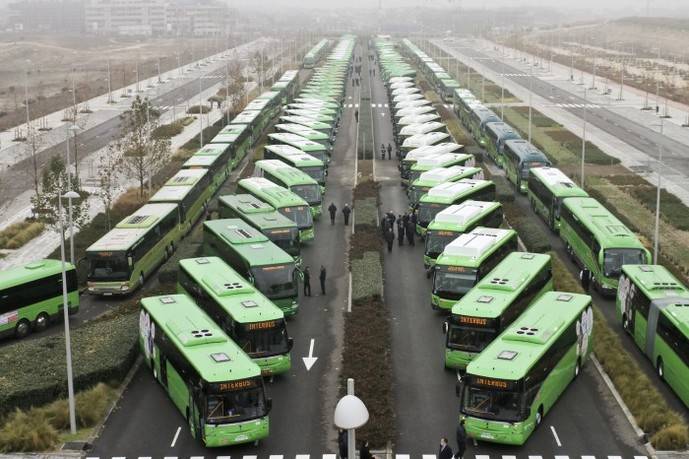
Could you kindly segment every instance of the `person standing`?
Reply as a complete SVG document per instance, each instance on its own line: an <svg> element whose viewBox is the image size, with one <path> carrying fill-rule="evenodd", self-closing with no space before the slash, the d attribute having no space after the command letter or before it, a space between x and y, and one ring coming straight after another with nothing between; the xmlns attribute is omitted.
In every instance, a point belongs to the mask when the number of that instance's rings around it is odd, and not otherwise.
<svg viewBox="0 0 689 459"><path fill-rule="evenodd" d="M325 285L327 273L326 274L326 269L322 264L321 267L319 277L322 295L325 295L326 293Z"/></svg>
<svg viewBox="0 0 689 459"><path fill-rule="evenodd" d="M338 446L340 459L347 459L348 455L347 431L341 428L338 433Z"/></svg>
<svg viewBox="0 0 689 459"><path fill-rule="evenodd" d="M359 453L359 459L374 459L374 457L370 452L369 446L369 442L365 440L361 443L361 445Z"/></svg>
<svg viewBox="0 0 689 459"><path fill-rule="evenodd" d="M410 220L410 218L409 213L405 213L402 218L404 223L405 227L406 228Z"/></svg>
<svg viewBox="0 0 689 459"><path fill-rule="evenodd" d="M388 160L391 160L391 156L392 148L390 143L389 142L387 146Z"/></svg>
<svg viewBox="0 0 689 459"><path fill-rule="evenodd" d="M438 455L438 459L452 459L453 455L452 450L449 445L448 442L447 438L442 437L440 442L440 446Z"/></svg>
<svg viewBox="0 0 689 459"><path fill-rule="evenodd" d="M303 274L303 282L304 296L311 296L310 275L310 270L308 266L304 269Z"/></svg>
<svg viewBox="0 0 689 459"><path fill-rule="evenodd" d="M416 225L412 223L411 219L407 224L405 230L406 228L406 233L409 245L411 246L415 246L415 237L414 235L415 231L415 227Z"/></svg>
<svg viewBox="0 0 689 459"><path fill-rule="evenodd" d="M391 226L386 233L385 238L387 243L388 253L391 253L392 251L393 246L394 242L394 231Z"/></svg>
<svg viewBox="0 0 689 459"><path fill-rule="evenodd" d="M344 219L344 225L347 226L349 225L349 218L351 213L351 209L348 204L349 203L346 203L343 208L342 211Z"/></svg>
<svg viewBox="0 0 689 459"><path fill-rule="evenodd" d="M359 114L358 110L355 110L355 122L358 123L359 118Z"/></svg>
<svg viewBox="0 0 689 459"><path fill-rule="evenodd" d="M391 210L386 213L386 217L390 222L391 226L395 224L396 218L394 212Z"/></svg>
<svg viewBox="0 0 689 459"><path fill-rule="evenodd" d="M334 202L331 202L330 207L329 205L328 210L330 217L331 221L331 225L333 225L335 224L335 220L337 209L336 204L335 206Z"/></svg>
<svg viewBox="0 0 689 459"><path fill-rule="evenodd" d="M401 216L402 215L400 215L397 220L398 239L398 243L400 247L404 245L404 237L405 229L403 220Z"/></svg>
<svg viewBox="0 0 689 459"><path fill-rule="evenodd" d="M455 459L463 459L464 454L466 449L467 435L464 425L465 425L465 420L461 419L457 427L456 432L457 450L455 455Z"/></svg>

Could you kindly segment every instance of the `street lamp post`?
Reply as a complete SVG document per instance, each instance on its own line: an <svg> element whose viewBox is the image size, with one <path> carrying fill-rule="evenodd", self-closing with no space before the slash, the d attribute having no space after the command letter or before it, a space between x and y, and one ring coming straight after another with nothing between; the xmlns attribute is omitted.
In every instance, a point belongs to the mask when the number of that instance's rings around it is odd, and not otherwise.
<svg viewBox="0 0 689 459"><path fill-rule="evenodd" d="M586 146L586 138L587 116L587 91L584 86L584 105L583 120L582 143L581 166L581 188L584 189L585 185L585 168Z"/></svg>
<svg viewBox="0 0 689 459"><path fill-rule="evenodd" d="M76 149L77 134L79 127L74 124L68 128L66 157L67 185L68 191L72 193L71 174L70 151L70 134L73 134ZM70 262L74 265L75 262L74 253L73 224L72 201L72 196L67 196L68 199L69 225L70 253ZM79 197L78 193L76 197Z"/></svg>
<svg viewBox="0 0 689 459"><path fill-rule="evenodd" d="M347 459L355 459L356 455L355 429L359 428L366 424L369 418L369 413L365 405L359 398L354 395L354 380L351 378L347 378L347 395L339 400L336 406L334 416L334 423L339 428L347 430L348 445L347 450Z"/></svg>
<svg viewBox="0 0 689 459"><path fill-rule="evenodd" d="M203 116L202 93L202 87L201 76L200 74L198 78L199 84L199 110L198 108L199 115L200 127L199 136L200 148L203 147Z"/></svg>
<svg viewBox="0 0 689 459"><path fill-rule="evenodd" d="M663 150L662 145L659 141L658 146L659 150L658 157L657 186L656 203L656 207L654 227L653 259L654 264L658 264L659 236L660 208L661 189L662 171L662 158ZM660 119L660 133L662 138L664 131L664 122L662 116Z"/></svg>
<svg viewBox="0 0 689 459"><path fill-rule="evenodd" d="M107 103L112 105L113 101L112 93L111 74L110 61L108 58L107 65L107 70L108 78L107 76L108 88L108 96Z"/></svg>

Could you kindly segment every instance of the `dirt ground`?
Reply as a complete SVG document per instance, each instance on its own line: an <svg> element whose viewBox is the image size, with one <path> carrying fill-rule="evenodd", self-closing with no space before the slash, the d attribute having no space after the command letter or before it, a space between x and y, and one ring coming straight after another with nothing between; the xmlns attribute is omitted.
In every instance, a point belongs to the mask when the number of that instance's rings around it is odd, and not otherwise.
<svg viewBox="0 0 689 459"><path fill-rule="evenodd" d="M161 72L177 67L177 52L182 64L219 51L228 44L225 39L98 37L1 34L0 40L0 129L7 129L25 120L24 91L27 69L29 101L32 118L67 107L72 103L72 78L76 83L77 100L82 101L107 92L107 63L110 59L112 88L120 88L136 81L135 67L138 59L140 80L157 74L157 63L160 58Z"/></svg>

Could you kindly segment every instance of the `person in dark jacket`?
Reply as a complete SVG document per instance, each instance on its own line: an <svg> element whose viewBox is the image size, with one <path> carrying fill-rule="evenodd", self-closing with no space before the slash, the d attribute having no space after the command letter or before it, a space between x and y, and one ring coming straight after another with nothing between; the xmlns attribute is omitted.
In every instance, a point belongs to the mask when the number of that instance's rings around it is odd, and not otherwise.
<svg viewBox="0 0 689 459"><path fill-rule="evenodd" d="M369 442L365 440L361 443L361 445L359 453L359 459L374 459L374 457L370 452L369 446Z"/></svg>
<svg viewBox="0 0 689 459"><path fill-rule="evenodd" d="M387 146L388 160L392 159L391 158L391 156L392 148L390 143L389 142Z"/></svg>
<svg viewBox="0 0 689 459"><path fill-rule="evenodd" d="M411 213L410 217L410 221L416 226L418 220L416 211L415 210Z"/></svg>
<svg viewBox="0 0 689 459"><path fill-rule="evenodd" d="M392 226L387 232L385 236L385 238L387 243L388 253L392 252L392 250L394 242L394 232L392 228Z"/></svg>
<svg viewBox="0 0 689 459"><path fill-rule="evenodd" d="M336 204L335 206L334 202L331 202L330 206L328 207L328 211L330 215L331 222L331 226L335 224L335 220L337 209Z"/></svg>
<svg viewBox="0 0 689 459"><path fill-rule="evenodd" d="M404 235L405 229L403 220L401 216L397 219L398 241L400 247L404 245Z"/></svg>
<svg viewBox="0 0 689 459"><path fill-rule="evenodd" d="M351 209L348 204L349 203L346 203L343 208L342 211L344 219L344 224L345 226L349 225L349 218L351 213Z"/></svg>
<svg viewBox="0 0 689 459"><path fill-rule="evenodd" d="M322 264L321 267L319 277L322 295L326 295L325 285L327 273L326 274L326 269Z"/></svg>
<svg viewBox="0 0 689 459"><path fill-rule="evenodd" d="M409 213L405 213L402 217L405 228L410 220L410 216Z"/></svg>
<svg viewBox="0 0 689 459"><path fill-rule="evenodd" d="M440 446L438 455L438 459L452 459L453 455L451 447L449 446L447 438L442 438L440 442Z"/></svg>
<svg viewBox="0 0 689 459"><path fill-rule="evenodd" d="M463 459L464 454L466 449L467 435L464 425L465 425L465 421L463 418L459 423L456 430L456 434L457 448L455 455L455 459Z"/></svg>
<svg viewBox="0 0 689 459"><path fill-rule="evenodd" d="M304 268L303 275L303 282L304 296L311 296L310 275L310 270L308 266Z"/></svg>
<svg viewBox="0 0 689 459"><path fill-rule="evenodd" d="M347 433L345 429L340 429L338 433L338 446L340 459L347 459L348 455L348 442Z"/></svg>
<svg viewBox="0 0 689 459"><path fill-rule="evenodd" d="M393 211L391 210L386 213L386 217L389 221L391 225L394 225L395 221L396 221L396 217Z"/></svg>
<svg viewBox="0 0 689 459"><path fill-rule="evenodd" d="M415 246L415 234L416 226L411 220L407 223L406 230L406 235L408 240L408 244L411 246Z"/></svg>

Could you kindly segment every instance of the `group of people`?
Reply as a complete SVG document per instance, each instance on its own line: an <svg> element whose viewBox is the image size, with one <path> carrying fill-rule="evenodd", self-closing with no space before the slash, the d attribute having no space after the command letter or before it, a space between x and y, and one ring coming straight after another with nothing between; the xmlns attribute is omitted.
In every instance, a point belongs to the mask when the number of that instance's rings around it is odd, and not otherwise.
<svg viewBox="0 0 689 459"><path fill-rule="evenodd" d="M404 246L405 235L409 246L415 246L415 235L417 220L417 216L414 211L396 216L394 212L390 210L383 217L382 222L383 236L387 243L388 252L391 252L394 244L395 236L395 225L397 229L398 246Z"/></svg>
<svg viewBox="0 0 689 459"><path fill-rule="evenodd" d="M304 296L312 296L311 292L310 277L310 269L307 265L301 272L302 281L303 285ZM322 296L326 294L326 290L325 285L327 275L326 268L322 265L321 265L319 277Z"/></svg>
<svg viewBox="0 0 689 459"><path fill-rule="evenodd" d="M349 218L351 214L352 210L348 203L345 204L341 211L343 216L344 223L345 227L349 225ZM330 214L331 225L334 225L338 208L332 201L328 208L329 216Z"/></svg>
<svg viewBox="0 0 689 459"><path fill-rule="evenodd" d="M381 154L381 159L385 160L385 155L387 151L388 160L390 160L391 159L392 147L391 143L387 143L387 148L384 143L381 143L381 150L380 148Z"/></svg>

